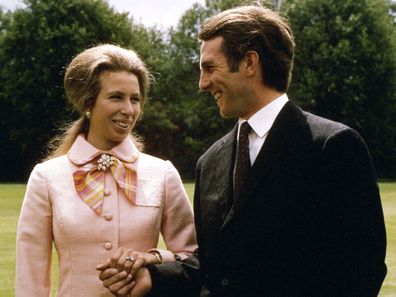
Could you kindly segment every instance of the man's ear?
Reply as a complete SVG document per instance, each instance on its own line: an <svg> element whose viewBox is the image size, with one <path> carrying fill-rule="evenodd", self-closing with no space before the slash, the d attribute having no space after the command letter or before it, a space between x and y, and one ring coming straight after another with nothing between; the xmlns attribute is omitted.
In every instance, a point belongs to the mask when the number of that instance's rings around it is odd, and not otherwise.
<svg viewBox="0 0 396 297"><path fill-rule="evenodd" d="M245 67L245 71L246 75L251 76L256 74L260 67L259 68L260 64L259 58L260 58L257 52L252 50L249 50L245 55L245 64L244 62Z"/></svg>

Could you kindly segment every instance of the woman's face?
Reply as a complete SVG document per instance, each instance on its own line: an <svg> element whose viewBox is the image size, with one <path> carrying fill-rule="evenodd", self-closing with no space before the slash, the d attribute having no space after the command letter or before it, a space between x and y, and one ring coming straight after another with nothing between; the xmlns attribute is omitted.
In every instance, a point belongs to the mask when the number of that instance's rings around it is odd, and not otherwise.
<svg viewBox="0 0 396 297"><path fill-rule="evenodd" d="M138 78L134 74L124 71L120 72L104 71L99 76L101 88L94 105L91 111L91 115L87 139L90 144L101 150L109 150L119 144L129 135L137 120L140 114L141 109L140 102L141 98Z"/></svg>

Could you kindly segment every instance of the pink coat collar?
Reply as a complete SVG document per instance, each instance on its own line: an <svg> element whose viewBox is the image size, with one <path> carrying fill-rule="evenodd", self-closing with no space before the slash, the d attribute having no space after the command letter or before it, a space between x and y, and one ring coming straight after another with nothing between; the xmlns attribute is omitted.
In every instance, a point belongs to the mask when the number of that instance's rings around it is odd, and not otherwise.
<svg viewBox="0 0 396 297"><path fill-rule="evenodd" d="M69 160L76 165L83 165L89 162L100 154L105 153L110 154L124 162L131 163L135 162L139 156L139 152L133 142L131 137L127 137L124 141L109 151L105 151L99 150L88 142L81 133L72 146L67 155Z"/></svg>

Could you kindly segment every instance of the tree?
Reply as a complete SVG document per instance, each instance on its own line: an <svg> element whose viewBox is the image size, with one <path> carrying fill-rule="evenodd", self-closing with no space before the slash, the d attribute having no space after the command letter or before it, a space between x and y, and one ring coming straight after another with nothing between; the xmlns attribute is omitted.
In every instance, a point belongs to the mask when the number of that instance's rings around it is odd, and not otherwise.
<svg viewBox="0 0 396 297"><path fill-rule="evenodd" d="M289 95L305 108L325 117L345 123L359 131L368 144L381 175L388 175L395 169L396 153L396 128L394 120L396 109L395 83L396 63L395 33L391 18L388 13L388 3L384 0L345 0L341 2L337 1L315 0L289 0L284 2L282 10L287 16L294 32L296 45L296 54L293 81Z"/></svg>
<svg viewBox="0 0 396 297"><path fill-rule="evenodd" d="M207 15L205 8L199 4L195 4L183 14L176 29L172 28L168 33L167 50L164 54L161 66L157 70L159 74L151 94L152 99L146 110L142 124L143 130L140 134L144 135L147 152L160 157L171 160L180 171L185 178L192 178L194 174L195 164L199 156L209 145L209 141L213 140L213 134L219 131L224 122L219 119L213 99L206 95L198 93L199 67L199 42L197 36L200 24Z"/></svg>
<svg viewBox="0 0 396 297"><path fill-rule="evenodd" d="M0 178L2 175L1 173L5 167L5 163L7 159L7 154L6 145L8 142L8 131L6 130L7 124L7 120L8 116L12 114L9 105L4 102L0 101L0 168L2 168L0 171ZM10 13L5 12L0 8L0 56L2 56L3 50L2 44L5 36L7 32L7 29L11 20ZM0 83L0 98L4 98L4 83Z"/></svg>
<svg viewBox="0 0 396 297"><path fill-rule="evenodd" d="M76 117L67 103L63 91L63 69L75 54L88 47L100 43L114 43L136 50L156 78L144 111L143 120L138 123L136 130L145 140L146 152L172 161L186 179L193 177L196 160L212 143L233 126L235 120L223 120L211 95L198 92L199 68L199 48L198 31L203 20L217 12L239 5L258 1L230 0L207 0L205 5L194 4L181 18L177 27L165 30L137 25L128 15L114 12L104 0L25 0L26 7L12 13L0 11L0 108L0 180L24 180L36 161L44 156L46 144L65 122ZM378 166L385 173L394 168L395 150L395 125L391 120L395 115L395 40L394 25L387 0L345 0L342 4L319 0L283 0L282 11L288 15L296 36L297 49L294 79L289 97L297 100L302 106L316 113L344 122L357 129L364 137L369 145ZM263 0L259 2L265 6L272 7L281 1Z"/></svg>
<svg viewBox="0 0 396 297"><path fill-rule="evenodd" d="M45 148L48 140L58 133L57 126L63 126L65 120L75 117L66 101L63 89L63 70L72 57L82 50L90 46L101 43L114 43L123 46L143 44L142 28L133 24L126 14L120 14L113 11L105 1L75 0L25 0L26 8L20 9L13 12L6 28L1 28L0 45L0 78L2 82L0 90L0 98L2 113L2 130L7 135L3 135L0 150L5 152L6 156L2 157L3 162L0 179L5 180L16 180L25 179L36 161L45 156Z"/></svg>
<svg viewBox="0 0 396 297"><path fill-rule="evenodd" d="M393 18L394 25L396 22L396 1L392 0L388 0L389 2L389 7L390 11L389 12L390 14Z"/></svg>
<svg viewBox="0 0 396 297"><path fill-rule="evenodd" d="M231 8L243 5L254 5L258 4L272 9L276 9L277 8L281 1L279 0L206 0L206 6L211 15Z"/></svg>

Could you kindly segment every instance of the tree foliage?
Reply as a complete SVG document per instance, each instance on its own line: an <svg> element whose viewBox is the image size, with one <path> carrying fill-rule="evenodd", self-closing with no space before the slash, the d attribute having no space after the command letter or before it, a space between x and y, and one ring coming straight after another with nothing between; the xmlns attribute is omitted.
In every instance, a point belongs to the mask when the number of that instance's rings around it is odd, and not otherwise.
<svg viewBox="0 0 396 297"><path fill-rule="evenodd" d="M26 8L16 10L8 22L7 28L1 31L0 77L2 82L0 90L0 100L3 119L1 128L3 132L0 151L6 152L6 156L2 157L1 179L19 179L26 176L34 163L45 155L46 142L57 132L56 127L73 116L64 96L63 85L63 69L75 54L88 47L96 44L108 42L123 45L136 44L139 34L133 34L140 28L133 26L127 14L119 14L113 11L104 0L93 1L87 0L25 0Z"/></svg>
<svg viewBox="0 0 396 297"><path fill-rule="evenodd" d="M162 59L149 67L156 73L156 82L153 87L149 101L145 108L143 119L137 127L138 133L144 136L146 152L172 161L185 178L192 178L195 170L195 163L198 158L211 143L229 128L230 123L220 118L214 99L206 94L199 93L198 87L199 73L199 42L197 37L200 24L208 15L208 11L203 5L195 4L183 14L176 28L172 28L165 34L161 44L162 48L153 54Z"/></svg>
<svg viewBox="0 0 396 297"><path fill-rule="evenodd" d="M205 14L204 10L199 4L195 4L192 8L185 12L176 29L169 30L166 57L163 62L155 85L152 94L152 99L144 116L143 124L145 129L142 133L146 140L145 144L148 152L161 157L170 159L185 176L191 177L194 171L195 163L193 159L198 157L202 150L201 142L205 142L205 138L196 137L197 132L204 129L208 113L204 112L209 106L202 106L208 101L206 96L198 93L199 65L199 46L197 37L198 27ZM155 126L151 119L158 114L162 116L161 122L157 120ZM206 135L210 138L211 131Z"/></svg>
<svg viewBox="0 0 396 297"><path fill-rule="evenodd" d="M196 160L212 143L232 127L236 120L225 120L220 117L214 98L198 91L199 69L199 48L198 31L203 20L214 13L243 4L258 2L267 7L278 7L279 1L269 0L254 1L238 0L206 0L205 5L195 4L183 14L176 27L165 29L154 27L148 28L136 23L128 14L115 12L104 0L25 0L26 7L12 12L0 11L0 109L0 180L25 180L35 162L46 155L46 143L58 132L57 128L76 117L66 100L63 88L64 68L77 53L88 47L101 43L113 43L136 50L152 72L156 81L152 88L142 118L135 129L144 139L146 152L173 162L185 178L193 178ZM393 1L388 0L346 0L342 2L321 0L282 0L282 12L289 18L296 37L297 50L293 84L289 95L307 110L349 124L362 134L374 155L377 167L381 172L389 174L395 166L395 136L395 81L395 42Z"/></svg>
<svg viewBox="0 0 396 297"><path fill-rule="evenodd" d="M284 3L283 12L288 18L295 35L296 45L296 55L293 79L290 95L304 107L320 115L345 123L359 131L366 141L381 172L389 174L394 169L396 158L396 127L394 122L396 105L395 80L396 61L395 34L387 1L381 0L345 0L341 3L337 1L315 0L289 0Z"/></svg>
<svg viewBox="0 0 396 297"><path fill-rule="evenodd" d="M209 16L219 12L232 8L239 6L246 5L260 5L267 8L276 9L281 0L206 0L205 2L207 11L209 12Z"/></svg>

